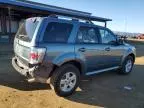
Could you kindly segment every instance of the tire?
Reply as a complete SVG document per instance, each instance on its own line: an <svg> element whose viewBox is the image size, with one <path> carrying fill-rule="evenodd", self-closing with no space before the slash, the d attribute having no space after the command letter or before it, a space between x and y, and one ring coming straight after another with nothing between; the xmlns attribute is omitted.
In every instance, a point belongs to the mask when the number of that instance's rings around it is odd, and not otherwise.
<svg viewBox="0 0 144 108"><path fill-rule="evenodd" d="M125 74L126 75L131 73L133 68L134 62L134 60L132 56L128 56L128 58L127 56L123 63L121 68L120 68L118 72L121 74ZM129 62L129 66L128 68L128 64Z"/></svg>
<svg viewBox="0 0 144 108"><path fill-rule="evenodd" d="M78 86L80 81L80 73L79 71L74 65L70 64L66 64L56 69L50 79L50 83L55 92L58 96L65 97L72 95Z"/></svg>

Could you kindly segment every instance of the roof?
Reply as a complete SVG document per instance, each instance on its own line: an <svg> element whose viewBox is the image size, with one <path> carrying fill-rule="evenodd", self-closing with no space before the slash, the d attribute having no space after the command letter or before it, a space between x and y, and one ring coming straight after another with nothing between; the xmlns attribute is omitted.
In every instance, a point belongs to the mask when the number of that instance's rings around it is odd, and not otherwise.
<svg viewBox="0 0 144 108"><path fill-rule="evenodd" d="M77 10L68 9L60 7L50 5L40 4L42 3L33 2L25 0L0 0L0 4L3 5L5 5L9 7L13 6L17 6L27 8L38 10L40 10L48 12L48 14L56 14L66 16L73 17L86 20L97 21L101 22L112 21L111 19L103 18L101 17L91 16L91 13L79 11Z"/></svg>

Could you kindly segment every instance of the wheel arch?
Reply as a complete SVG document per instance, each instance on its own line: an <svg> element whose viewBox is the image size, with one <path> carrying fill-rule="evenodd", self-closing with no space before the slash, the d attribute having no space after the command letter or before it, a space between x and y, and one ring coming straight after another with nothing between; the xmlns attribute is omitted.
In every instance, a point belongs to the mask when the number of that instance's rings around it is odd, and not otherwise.
<svg viewBox="0 0 144 108"><path fill-rule="evenodd" d="M131 53L127 56L131 56L133 59L135 63L135 55L132 53Z"/></svg>
<svg viewBox="0 0 144 108"><path fill-rule="evenodd" d="M121 65L122 65L126 58L129 56L133 57L134 62L135 62L135 58L136 58L134 53L130 53L126 55L125 55L122 60Z"/></svg>
<svg viewBox="0 0 144 108"><path fill-rule="evenodd" d="M85 67L84 64L79 61L75 60L70 60L66 61L58 65L56 63L54 66L53 71L58 68L66 64L71 64L78 68L80 72L81 75L83 75L85 71Z"/></svg>

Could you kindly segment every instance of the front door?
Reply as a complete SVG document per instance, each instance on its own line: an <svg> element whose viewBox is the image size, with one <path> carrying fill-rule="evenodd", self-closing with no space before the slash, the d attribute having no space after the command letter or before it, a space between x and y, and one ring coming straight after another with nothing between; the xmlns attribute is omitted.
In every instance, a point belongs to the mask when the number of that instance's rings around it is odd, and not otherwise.
<svg viewBox="0 0 144 108"><path fill-rule="evenodd" d="M123 51L122 47L119 46L121 45L116 44L117 38L110 30L102 28L99 29L99 30L101 37L101 46L104 50L103 54L104 54L103 58L106 62L104 63L104 67L107 68L118 66L120 65L121 60Z"/></svg>

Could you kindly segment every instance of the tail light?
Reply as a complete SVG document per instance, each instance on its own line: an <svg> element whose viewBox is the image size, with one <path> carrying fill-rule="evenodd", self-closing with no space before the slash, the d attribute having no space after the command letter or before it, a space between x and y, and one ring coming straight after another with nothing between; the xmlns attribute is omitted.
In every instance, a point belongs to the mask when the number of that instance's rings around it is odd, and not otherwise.
<svg viewBox="0 0 144 108"><path fill-rule="evenodd" d="M33 47L31 50L30 55L30 62L28 63L32 64L36 64L41 63L44 57L46 52L46 48L37 48Z"/></svg>

